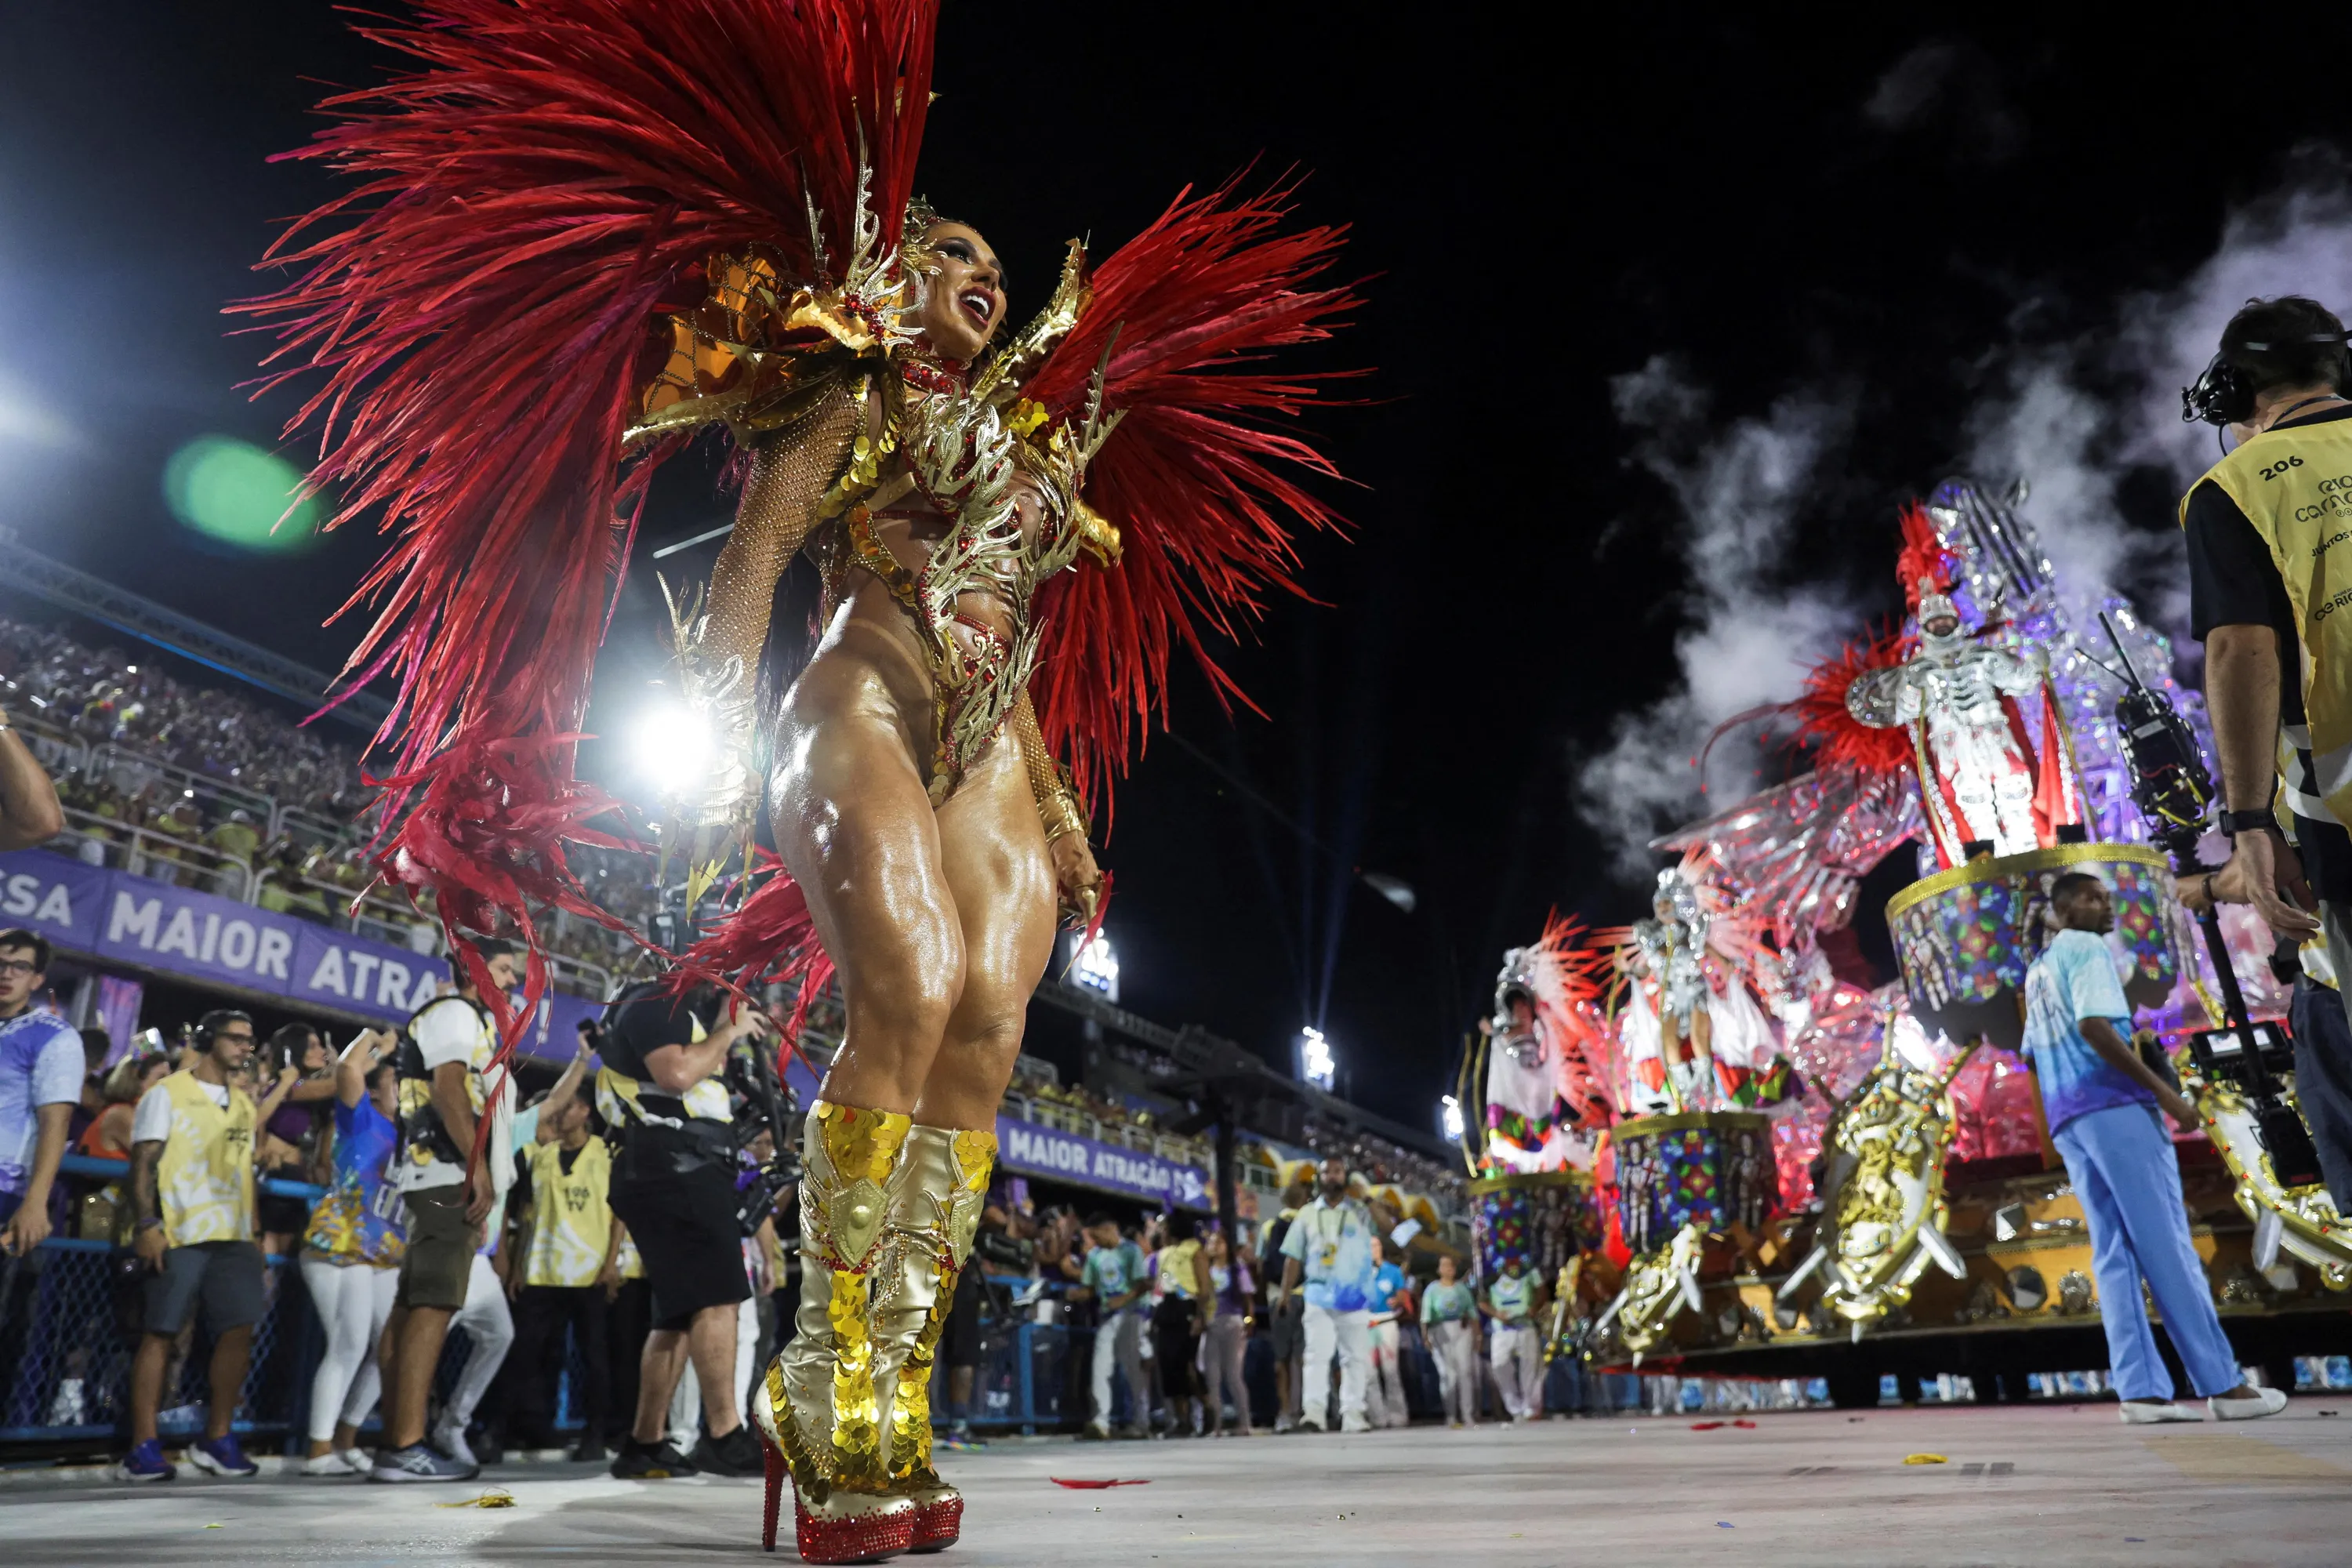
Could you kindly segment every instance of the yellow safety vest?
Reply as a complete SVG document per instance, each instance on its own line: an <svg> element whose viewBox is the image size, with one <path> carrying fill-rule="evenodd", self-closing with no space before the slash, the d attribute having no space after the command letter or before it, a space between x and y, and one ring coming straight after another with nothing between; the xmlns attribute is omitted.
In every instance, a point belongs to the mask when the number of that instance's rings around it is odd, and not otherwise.
<svg viewBox="0 0 2352 1568"><path fill-rule="evenodd" d="M2336 420L2263 432L2220 460L2198 483L2214 482L2237 504L2263 541L2284 581L2302 642L2301 685L2319 799L2339 824L2352 825L2352 421ZM2180 514L2185 524L2189 500L2184 496Z"/></svg>
<svg viewBox="0 0 2352 1568"><path fill-rule="evenodd" d="M163 1079L173 1111L173 1121L160 1156L155 1177L166 1246L182 1247L215 1241L251 1241L253 1235L256 1107L249 1098L231 1088L226 1110L217 1105L190 1070L184 1068Z"/></svg>
<svg viewBox="0 0 2352 1568"><path fill-rule="evenodd" d="M562 1145L557 1142L535 1144L527 1151L532 1194L531 1237L524 1281L529 1286L583 1287L596 1284L610 1240L613 1218L608 1201L610 1162L607 1146L593 1135L580 1149L568 1173L562 1169Z"/></svg>

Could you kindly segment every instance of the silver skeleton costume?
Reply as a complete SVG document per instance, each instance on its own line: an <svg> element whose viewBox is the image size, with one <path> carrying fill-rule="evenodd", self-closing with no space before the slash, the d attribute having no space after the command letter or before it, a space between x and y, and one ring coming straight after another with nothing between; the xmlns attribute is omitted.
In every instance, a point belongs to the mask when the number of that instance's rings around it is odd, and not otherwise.
<svg viewBox="0 0 2352 1568"><path fill-rule="evenodd" d="M2029 696L2042 690L2048 668L2040 650L1979 646L1961 630L1952 600L1923 584L1917 617L1921 629L1919 652L1901 666L1861 675L1846 689L1846 709L1856 721L1874 728L1913 727L1924 810L1948 862L1958 864L1970 841L1990 841L2000 856L2031 851L2041 843L2032 811L2037 781L2034 762L2021 745L2001 699ZM1926 629L1931 621L1950 617L1956 629L1939 636Z"/></svg>

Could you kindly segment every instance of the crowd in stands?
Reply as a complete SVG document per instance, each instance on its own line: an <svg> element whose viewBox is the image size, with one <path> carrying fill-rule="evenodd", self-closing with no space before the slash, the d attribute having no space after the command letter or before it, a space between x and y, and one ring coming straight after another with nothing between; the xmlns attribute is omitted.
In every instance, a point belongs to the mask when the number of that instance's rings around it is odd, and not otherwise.
<svg viewBox="0 0 2352 1568"><path fill-rule="evenodd" d="M0 616L0 701L37 732L79 741L89 750L55 769L60 801L69 814L67 849L95 864L121 865L164 882L245 898L272 911L335 922L363 897L362 911L384 926L430 928L430 913L377 889L352 819L368 802L356 747L330 742L321 727L300 725L230 690L188 685L115 647L94 647L56 629ZM598 902L642 931L658 904L647 855L580 848L573 866ZM610 972L628 958L632 943L590 921L555 921L545 945L554 954ZM272 806L289 809L299 816L273 823Z"/></svg>
<svg viewBox="0 0 2352 1568"><path fill-rule="evenodd" d="M298 727L230 690L192 688L113 647L93 648L57 630L0 616L0 691L12 710L28 710L95 744L118 744L194 773L223 781L329 820L346 820L365 803L355 749L330 742L317 727Z"/></svg>

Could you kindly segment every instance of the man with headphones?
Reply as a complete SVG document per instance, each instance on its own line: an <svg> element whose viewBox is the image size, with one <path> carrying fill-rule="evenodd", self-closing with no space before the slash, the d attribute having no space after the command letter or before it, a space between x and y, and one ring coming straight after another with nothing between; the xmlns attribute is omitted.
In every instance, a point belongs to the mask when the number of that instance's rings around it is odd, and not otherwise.
<svg viewBox="0 0 2352 1568"><path fill-rule="evenodd" d="M173 1345L199 1300L215 1339L210 1363L206 1436L188 1449L189 1462L208 1474L250 1478L257 1473L230 1429L249 1363L253 1329L265 1309L263 1257L254 1239L256 1105L230 1081L256 1049L255 1025L244 1012L221 1009L201 1016L185 1065L147 1091L133 1112L131 1172L136 1256L152 1272L144 1285L142 1331L133 1360L130 1389L131 1448L116 1474L132 1482L171 1479L176 1470L163 1456L156 1427L163 1375Z"/></svg>
<svg viewBox="0 0 2352 1568"><path fill-rule="evenodd" d="M2232 317L2205 373L2183 393L2183 419L2227 426L2236 443L2192 488L2180 505L2190 573L2192 633L2206 644L2206 700L2222 775L2222 828L2232 839L2231 859L2203 890L2225 900L2251 902L2279 937L2303 942L2304 963L2326 980L2352 973L2352 403L2342 395L2352 384L2344 324L2315 300L2288 296L2250 301ZM2334 1045L2344 1030L2298 1030L2296 1096L2331 1185L2352 1183L2352 1065ZM2315 999L2341 1005L2340 992L2324 991Z"/></svg>

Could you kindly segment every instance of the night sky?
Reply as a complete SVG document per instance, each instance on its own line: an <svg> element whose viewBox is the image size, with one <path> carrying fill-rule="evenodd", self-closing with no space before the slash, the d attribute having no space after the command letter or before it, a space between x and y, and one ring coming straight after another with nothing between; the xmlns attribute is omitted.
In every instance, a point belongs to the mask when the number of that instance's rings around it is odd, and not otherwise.
<svg viewBox="0 0 2352 1568"><path fill-rule="evenodd" d="M1575 804L1578 768L1677 683L1674 641L1693 617L1690 501L1671 470L1705 468L1711 433L1811 396L1844 410L1832 453L1803 483L1787 543L1754 587L1814 582L1865 616L1894 610L1893 510L1968 458L1977 413L2032 355L2064 355L2092 390L2131 401L2105 344L2122 331L2123 300L2176 288L2216 250L2229 216L2296 187L2341 189L2334 137L2352 123L2329 79L2240 114L2252 89L2214 75L2229 47L2210 29L2035 8L2010 30L1930 31L1892 18L1794 31L1759 16L1651 5L1565 37L1529 33L1530 12L1202 5L1176 8L950 5L922 185L939 208L982 226L1010 265L1016 321L1036 307L1069 234L1116 245L1187 183L1302 167L1304 218L1355 225L1349 270L1370 277L1361 323L1319 362L1376 371L1313 423L1359 488L1339 493L1355 537L1306 542L1304 579L1318 602L1284 602L1231 664L1267 713L1229 724L1192 678L1175 691L1176 745L1158 738L1120 792L1108 850L1127 1004L1169 1023L1198 1022L1280 1059L1299 1023L1321 1017L1367 1105L1424 1124L1504 946L1531 939L1549 905L1613 924L1645 901ZM25 4L0 14L0 520L38 548L316 665L338 665L358 628L320 625L375 552L357 531L291 555L246 556L199 540L164 510L158 479L172 451L207 432L272 443L293 399L243 400L257 341L227 337L218 306L262 282L248 271L281 219L330 194L324 172L264 162L305 138L322 84L374 80L383 64L320 4ZM642 558L601 679L596 724L620 727L655 670L652 574ZM2151 601L2163 598L2172 476L2126 463L2116 495ZM1611 383L1655 362L1690 416L1642 463ZM683 537L724 516L709 461L685 461L664 479L651 539ZM2285 62L2342 58L2345 26L2302 16ZM1349 879L1350 865L1403 879L1420 897L1407 915ZM1323 847L1244 800L1236 778Z"/></svg>

